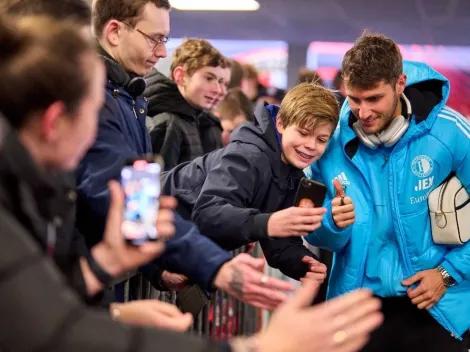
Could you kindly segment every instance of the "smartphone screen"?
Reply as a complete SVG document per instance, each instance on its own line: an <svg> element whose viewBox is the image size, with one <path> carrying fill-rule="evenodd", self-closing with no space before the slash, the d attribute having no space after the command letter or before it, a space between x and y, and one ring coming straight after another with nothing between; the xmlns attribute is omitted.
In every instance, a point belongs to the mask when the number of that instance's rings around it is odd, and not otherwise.
<svg viewBox="0 0 470 352"><path fill-rule="evenodd" d="M134 160L123 167L121 171L121 181L125 196L125 200L124 219L122 225L122 232L126 240L133 245L140 245L150 241L154 241L158 239L158 233L155 224L159 206L159 198L161 190L160 183L160 179L161 165L156 162L150 162L146 160Z"/></svg>

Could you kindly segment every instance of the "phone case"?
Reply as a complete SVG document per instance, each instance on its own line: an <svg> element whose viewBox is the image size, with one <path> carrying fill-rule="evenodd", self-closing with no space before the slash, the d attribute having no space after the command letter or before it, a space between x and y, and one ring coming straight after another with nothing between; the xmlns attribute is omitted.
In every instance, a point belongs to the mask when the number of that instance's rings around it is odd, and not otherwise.
<svg viewBox="0 0 470 352"><path fill-rule="evenodd" d="M294 206L301 207L320 207L322 206L326 196L327 188L324 184L303 177L298 186L294 202Z"/></svg>

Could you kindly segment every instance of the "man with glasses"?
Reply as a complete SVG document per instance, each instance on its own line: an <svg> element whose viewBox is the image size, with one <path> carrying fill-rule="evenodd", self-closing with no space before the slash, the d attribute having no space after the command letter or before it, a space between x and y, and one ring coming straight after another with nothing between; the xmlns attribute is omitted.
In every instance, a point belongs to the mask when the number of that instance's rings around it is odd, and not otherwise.
<svg viewBox="0 0 470 352"><path fill-rule="evenodd" d="M101 240L110 199L107 184L111 179L120 179L120 171L124 161L152 153L151 142L146 130L147 100L141 96L146 86L144 78L160 58L166 57L165 43L168 39L170 6L168 0L94 0L92 9L93 31L99 45L99 52L107 68L107 79L105 103L100 115L98 132L96 141L80 164L77 171L77 228L86 238L88 246L92 246ZM187 276L193 283L198 284L205 289L219 288L240 299L260 307L273 309L287 297L283 291L294 289L291 285L273 278L268 279L260 271L260 262L245 254L238 256L232 260L230 255L200 233L192 223L176 217L175 225L176 231L175 236L166 243L166 251L159 259L160 271L147 267L147 277L153 276L158 279L158 284L168 284L177 275L169 272L178 272ZM166 269L165 274L161 283L160 274L162 269Z"/></svg>

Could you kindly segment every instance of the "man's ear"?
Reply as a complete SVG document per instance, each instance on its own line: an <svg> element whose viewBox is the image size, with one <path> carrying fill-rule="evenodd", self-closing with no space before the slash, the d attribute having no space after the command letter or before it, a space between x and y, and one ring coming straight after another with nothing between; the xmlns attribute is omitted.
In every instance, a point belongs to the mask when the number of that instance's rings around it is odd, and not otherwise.
<svg viewBox="0 0 470 352"><path fill-rule="evenodd" d="M66 112L65 106L63 102L54 102L43 112L40 118L40 124L42 137L47 141L52 142L56 141L58 139L63 121L63 118Z"/></svg>
<svg viewBox="0 0 470 352"><path fill-rule="evenodd" d="M398 94L402 94L404 91L406 87L407 77L405 74L401 74L398 79L396 85L396 90Z"/></svg>
<svg viewBox="0 0 470 352"><path fill-rule="evenodd" d="M277 115L276 118L276 126L277 130L281 135L284 131L284 127L282 123L282 121L280 115Z"/></svg>
<svg viewBox="0 0 470 352"><path fill-rule="evenodd" d="M109 21L107 25L105 26L102 37L105 39L108 44L112 46L116 46L119 44L119 40L121 33L122 30L125 30L121 27L124 26L118 21L113 19Z"/></svg>
<svg viewBox="0 0 470 352"><path fill-rule="evenodd" d="M178 85L183 85L185 76L185 68L181 66L176 66L178 67L175 67L172 73L173 79L174 82Z"/></svg>

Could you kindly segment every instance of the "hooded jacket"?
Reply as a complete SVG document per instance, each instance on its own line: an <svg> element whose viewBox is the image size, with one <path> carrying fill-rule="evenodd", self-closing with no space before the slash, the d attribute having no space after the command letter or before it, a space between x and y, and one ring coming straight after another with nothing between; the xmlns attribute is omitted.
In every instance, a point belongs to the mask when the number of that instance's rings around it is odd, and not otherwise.
<svg viewBox="0 0 470 352"><path fill-rule="evenodd" d="M304 246L301 237L277 238L269 238L267 232L267 223L272 213L292 206L297 186L304 172L281 161L281 150L273 120L278 111L278 107L260 104L255 112L255 124L245 123L232 133L231 140L228 146L186 163L182 164L165 174L163 184L163 191L178 198L180 213L194 221L203 233L224 248L230 250L238 248L251 242L259 241L270 266L280 269L283 273L297 280L306 274L308 268L301 260L303 256L315 256Z"/></svg>
<svg viewBox="0 0 470 352"><path fill-rule="evenodd" d="M367 249L374 238L374 210L387 202L391 205L393 229L401 259L405 277L410 277L421 271L443 266L457 282L455 286L448 289L435 306L429 310L430 314L455 337L461 336L470 328L470 242L460 246L436 245L432 239L427 198L430 192L442 183L451 173L455 173L466 189L470 191L470 122L457 112L446 106L450 88L449 81L426 64L404 61L404 73L408 76L407 86L404 93L411 103L412 114L409 128L395 145L387 161L390 170L387 181L389 195L388 199L383 199L381 189L374 188L368 171L371 166L364 163L367 147L359 141L352 128L355 119L346 100L341 110L340 125L333 136L323 156L307 171L310 177L329 186L328 196L325 205L329 211L324 217L323 226L308 236L307 240L313 245L329 249L335 252L333 268L330 276L328 298L338 296L362 286L364 279L366 261L379 261L389 257L389 252L378 258L367 258ZM354 224L343 230L337 228L332 220L330 206L334 192L331 182L335 177L347 186L346 193L353 200L356 210L356 219ZM396 263L389 263L388 270L382 272L382 281L397 284L393 269ZM384 165L384 157L378 152L375 161L379 165Z"/></svg>
<svg viewBox="0 0 470 352"><path fill-rule="evenodd" d="M182 162L191 161L198 157L223 147L222 136L221 138L222 129L219 119L210 113L206 111L192 107L184 98L179 91L176 84L158 71L154 69L151 74L147 77L148 85L144 94L148 100L148 113L147 124L154 153L162 154L165 164L165 170L169 170Z"/></svg>

